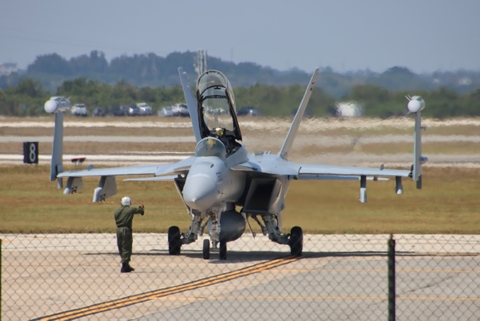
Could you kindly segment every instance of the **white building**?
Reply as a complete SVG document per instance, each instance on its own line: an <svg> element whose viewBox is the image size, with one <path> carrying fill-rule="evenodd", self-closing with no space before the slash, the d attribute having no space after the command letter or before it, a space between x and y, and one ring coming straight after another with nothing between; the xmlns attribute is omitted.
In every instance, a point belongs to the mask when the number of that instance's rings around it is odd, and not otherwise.
<svg viewBox="0 0 480 321"><path fill-rule="evenodd" d="M16 63L0 63L0 76L7 75L12 74L10 73L16 72L18 71Z"/></svg>
<svg viewBox="0 0 480 321"><path fill-rule="evenodd" d="M363 106L355 102L336 102L336 106L337 114L340 117L358 117L362 116L363 112Z"/></svg>

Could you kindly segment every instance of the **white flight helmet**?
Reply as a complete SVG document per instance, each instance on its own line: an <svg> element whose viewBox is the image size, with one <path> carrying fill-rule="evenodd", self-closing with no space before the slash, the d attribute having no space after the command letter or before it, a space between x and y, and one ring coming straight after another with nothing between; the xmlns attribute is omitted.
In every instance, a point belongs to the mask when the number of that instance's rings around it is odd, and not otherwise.
<svg viewBox="0 0 480 321"><path fill-rule="evenodd" d="M121 205L125 206L129 206L131 205L131 201L130 197L126 196L122 198L121 201Z"/></svg>

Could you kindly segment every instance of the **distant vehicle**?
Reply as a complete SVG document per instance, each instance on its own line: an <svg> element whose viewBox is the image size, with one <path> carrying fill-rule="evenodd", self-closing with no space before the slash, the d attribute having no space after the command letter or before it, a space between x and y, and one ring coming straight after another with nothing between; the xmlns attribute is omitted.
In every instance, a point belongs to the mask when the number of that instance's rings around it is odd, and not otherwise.
<svg viewBox="0 0 480 321"><path fill-rule="evenodd" d="M113 116L126 116L128 111L128 106L121 106L123 107L115 106L111 106L109 109L109 114L111 114Z"/></svg>
<svg viewBox="0 0 480 321"><path fill-rule="evenodd" d="M94 117L103 117L107 114L105 114L105 110L103 109L104 108L98 107L93 110L92 115Z"/></svg>
<svg viewBox="0 0 480 321"><path fill-rule="evenodd" d="M129 116L140 116L140 109L139 107L135 105L130 105L132 106L129 106L127 114Z"/></svg>
<svg viewBox="0 0 480 321"><path fill-rule="evenodd" d="M244 106L240 108L240 109L237 113L238 116L259 116L260 114L260 112L255 108L251 106Z"/></svg>
<svg viewBox="0 0 480 321"><path fill-rule="evenodd" d="M158 116L161 117L173 117L173 113L172 106L168 106L161 108L157 113Z"/></svg>
<svg viewBox="0 0 480 321"><path fill-rule="evenodd" d="M79 116L86 117L88 114L87 108L86 108L85 104L75 104L75 105L71 107L71 114L75 116Z"/></svg>
<svg viewBox="0 0 480 321"><path fill-rule="evenodd" d="M151 116L153 112L152 109L152 107L148 105L149 104L142 102L144 103L137 103L137 107L139 108L140 114L142 116Z"/></svg>
<svg viewBox="0 0 480 321"><path fill-rule="evenodd" d="M176 105L168 106L163 108L158 111L158 116L163 117L188 117L190 116L187 105L185 104L174 104Z"/></svg>

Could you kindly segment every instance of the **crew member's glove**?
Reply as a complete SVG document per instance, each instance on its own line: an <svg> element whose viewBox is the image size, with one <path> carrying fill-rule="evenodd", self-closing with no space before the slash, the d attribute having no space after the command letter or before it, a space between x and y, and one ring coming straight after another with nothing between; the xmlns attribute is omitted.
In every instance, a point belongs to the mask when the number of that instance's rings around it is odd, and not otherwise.
<svg viewBox="0 0 480 321"><path fill-rule="evenodd" d="M144 204L140 204L139 207L140 209L144 209ZM144 213L140 214L143 215L144 215Z"/></svg>

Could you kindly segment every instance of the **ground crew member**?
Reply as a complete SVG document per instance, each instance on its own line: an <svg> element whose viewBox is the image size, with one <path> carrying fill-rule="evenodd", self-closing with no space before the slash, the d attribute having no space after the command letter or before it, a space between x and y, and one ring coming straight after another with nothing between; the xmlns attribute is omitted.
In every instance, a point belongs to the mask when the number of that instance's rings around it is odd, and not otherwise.
<svg viewBox="0 0 480 321"><path fill-rule="evenodd" d="M117 227L117 244L121 260L122 265L121 269L121 273L128 273L135 270L129 265L132 252L133 239L132 232L132 223L134 214L139 214L144 215L144 205L142 204L138 207L130 207L131 203L130 197L126 196L121 199L121 207L117 209L114 213L114 215Z"/></svg>

